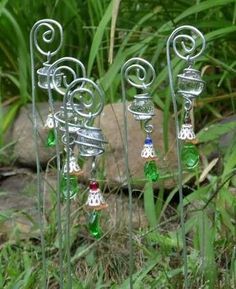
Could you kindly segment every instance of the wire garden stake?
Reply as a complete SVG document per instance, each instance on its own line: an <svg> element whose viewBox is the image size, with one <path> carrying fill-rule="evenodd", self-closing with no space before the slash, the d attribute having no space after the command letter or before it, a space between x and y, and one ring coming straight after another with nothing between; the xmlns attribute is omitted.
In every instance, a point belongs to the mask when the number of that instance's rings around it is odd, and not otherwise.
<svg viewBox="0 0 236 289"><path fill-rule="evenodd" d="M79 190L78 185L77 177L82 171L74 154L74 146L77 145L79 149L79 155L83 157L92 157L92 162L91 177L86 205L90 211L89 230L92 235L96 238L101 237L101 231L99 223L99 212L108 207L103 197L96 180L96 157L100 155L104 152L106 142L104 137L100 128L92 126L95 119L101 112L104 106L104 94L100 87L90 79L86 78L86 71L84 65L77 59L70 57L63 57L50 64L51 56L58 52L62 42L62 29L59 23L50 19L38 21L33 27L30 35L30 39L32 74L32 98L34 129L34 138L36 150L38 193L39 206L41 226L41 235L43 262L44 282L43 288L47 288L47 275L44 232L43 215L42 209L43 205L43 197L40 191L40 182L41 184L39 150L37 140L39 136L38 131L38 122L36 112L36 82L34 58L34 47L42 54L47 56L47 60L43 65L43 67L37 70L38 82L38 87L47 91L48 95L50 111L45 122L45 128L49 130L47 141L48 146L56 146L57 164L57 214L59 241L60 275L60 288L63 288L63 265L62 242L64 239L66 243L67 275L67 288L72 288L70 256L70 207L71 199L75 198ZM37 37L40 29L44 27L48 30L42 34L42 41L49 45L55 38L55 30L53 25L59 28L60 39L59 48L53 52L49 51L44 52L39 46ZM61 199L66 199L66 230L62 233ZM54 101L53 101L55 93L63 96L63 104L58 111L55 111ZM61 144L66 155L61 165Z"/></svg>
<svg viewBox="0 0 236 289"><path fill-rule="evenodd" d="M42 184L38 139L39 139L38 122L38 115L36 111L36 100L37 92L36 87L35 60L35 50L45 57L46 55L46 60L41 68L37 71L38 79L38 86L43 89L47 89L47 71L50 64L51 58L56 55L59 51L62 45L63 39L63 34L61 25L58 22L51 19L45 19L39 21L35 23L31 30L30 35L30 46L31 68L32 97L32 108L33 136L34 140L36 161L37 177L37 184L38 206L39 217L40 227L41 243L42 251L42 288L47 288L47 269L45 248L44 227L43 200L43 196L41 190L41 182ZM62 263L62 249L61 243L59 240L60 275L60 288L64 287L63 286ZM56 40L56 34L59 35L59 41L56 49L52 50L52 45ZM58 216L58 221L61 225L60 211L59 207ZM38 43L39 38L41 39L41 44ZM59 231L61 227L60 224L58 227ZM46 48L43 49L41 45ZM40 31L42 33L39 35Z"/></svg>
<svg viewBox="0 0 236 289"><path fill-rule="evenodd" d="M125 83L127 83L138 90L139 92L134 98L133 102L128 107L128 111L133 115L135 119L142 122L146 136L143 148L141 152L141 157L145 160L144 171L146 177L149 181L154 182L158 180L159 174L156 163L156 152L155 152L151 136L154 126L148 123L152 118L154 114L154 105L149 94L148 90L155 78L155 71L151 64L142 58L130 58L122 67L121 73L122 77L122 92L123 100L124 122L124 149L126 170L127 182L129 194L129 248L130 256L129 261L130 289L133 289L133 281L132 277L133 273L133 266L134 262L132 238L132 197L131 178L129 170L128 141L128 128L127 119L126 96L126 92Z"/></svg>
<svg viewBox="0 0 236 289"><path fill-rule="evenodd" d="M185 233L185 228L182 184L182 169L194 169L199 163L199 155L195 145L196 139L191 120L190 112L193 107L193 100L202 93L204 87L204 83L201 78L199 71L193 68L194 62L202 53L205 48L205 38L199 30L192 26L185 25L174 30L167 40L167 45L166 49L169 79L171 93L174 111L175 119L177 142L178 174L179 195L180 209L180 215L182 232L184 267L184 289L188 289L188 278L187 253ZM171 59L170 52L171 46L177 56L178 57L186 62L186 68L184 69L182 74L177 75L178 81L178 85L177 94L182 96L184 100L184 122L179 130L179 125L177 105L176 95L174 87Z"/></svg>

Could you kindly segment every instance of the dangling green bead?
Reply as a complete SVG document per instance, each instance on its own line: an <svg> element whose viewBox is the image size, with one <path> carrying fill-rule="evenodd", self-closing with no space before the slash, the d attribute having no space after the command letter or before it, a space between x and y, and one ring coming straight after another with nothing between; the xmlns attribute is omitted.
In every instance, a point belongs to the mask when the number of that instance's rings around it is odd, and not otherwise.
<svg viewBox="0 0 236 289"><path fill-rule="evenodd" d="M159 174L156 164L157 163L153 160L149 161L148 161L145 163L144 170L145 177L150 181L155 182L159 179Z"/></svg>
<svg viewBox="0 0 236 289"><path fill-rule="evenodd" d="M63 195L64 199L67 199L69 197L71 199L75 197L78 192L78 186L77 177L75 176L69 176L69 191L68 193L67 182L67 177L63 175L60 186L60 190Z"/></svg>
<svg viewBox="0 0 236 289"><path fill-rule="evenodd" d="M99 223L99 221L100 213L97 211L92 211L94 212L90 213L89 220L89 231L91 235L97 239L99 239L101 237L102 233Z"/></svg>
<svg viewBox="0 0 236 289"><path fill-rule="evenodd" d="M56 145L56 137L54 131L54 129L50 129L48 133L46 145L49 147L52 147Z"/></svg>
<svg viewBox="0 0 236 289"><path fill-rule="evenodd" d="M181 159L183 164L185 168L191 170L189 169L194 169L199 163L199 154L197 149L195 145L191 143L185 143L182 148L181 153Z"/></svg>

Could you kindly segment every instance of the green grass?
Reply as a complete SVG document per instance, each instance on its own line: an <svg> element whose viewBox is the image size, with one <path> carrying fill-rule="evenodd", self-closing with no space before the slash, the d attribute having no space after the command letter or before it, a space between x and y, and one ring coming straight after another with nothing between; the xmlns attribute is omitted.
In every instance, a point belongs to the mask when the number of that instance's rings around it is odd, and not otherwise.
<svg viewBox="0 0 236 289"><path fill-rule="evenodd" d="M1 107L0 114L0 157L5 160L7 148L12 144L3 144L3 134L14 120L20 107L31 101L31 91L29 49L29 33L33 23L42 18L53 18L63 25L65 36L64 43L60 56L67 55L78 57L85 65L90 76L99 81L106 93L106 103L112 103L121 101L120 71L123 64L130 57L141 56L152 62L157 72L157 77L151 92L156 106L165 112L163 124L165 148L168 152L168 130L172 114L165 53L166 40L175 27L185 24L194 25L204 33L207 43L206 52L195 65L204 71L203 77L207 84L205 92L196 102L194 111L196 130L198 131L199 147L202 158L202 165L199 171L184 174L184 206L186 217L189 289L236 289L236 233L235 226L236 212L235 189L236 169L235 121L219 124L218 121L235 114L235 79L236 71L235 67L236 51L235 33L236 5L234 0L176 1L125 0L121 1L69 0L47 1L3 0L0 4L0 59L0 101ZM135 270L134 277L134 289L153 288L183 288L182 242L179 221L180 209L176 200L178 191L176 187L169 191L162 189L155 192L148 182L140 193L148 223L146 227L134 231ZM97 242L88 237L85 221L80 222L84 212L80 208L72 213L71 240L72 287L76 289L99 288L129 289L128 254L126 247L128 240L127 228L122 223L113 228L108 229L103 239ZM0 248L0 288L11 289L41 288L42 276L42 257L39 239L39 225L34 222L32 231L26 236L22 237L17 230L5 235ZM58 288L59 278L57 218L55 211L56 202L55 193L51 192L52 209L45 216L47 221L45 229L48 289ZM0 212L0 226L20 216L23 212ZM183 63L173 55L173 70L175 77L183 68ZM233 133L232 140L226 147L222 143L222 136L226 133ZM176 178L176 172L161 171L162 178ZM47 94L38 94L38 101L47 101ZM128 100L134 95L133 90L127 88ZM66 255L64 251L64 269L66 271ZM212 163L216 151L218 159ZM181 100L178 100L179 110L181 109ZM37 65L41 60L37 54Z"/></svg>

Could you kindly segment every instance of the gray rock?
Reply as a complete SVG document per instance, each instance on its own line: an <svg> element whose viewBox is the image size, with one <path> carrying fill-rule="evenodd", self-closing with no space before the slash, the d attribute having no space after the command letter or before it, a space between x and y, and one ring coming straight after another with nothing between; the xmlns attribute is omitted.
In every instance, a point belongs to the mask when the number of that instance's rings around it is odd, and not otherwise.
<svg viewBox="0 0 236 289"><path fill-rule="evenodd" d="M97 123L101 128L108 142L102 163L104 168L105 178L109 185L122 186L126 186L127 181L124 157L123 137L124 133L123 103L117 103L112 105L110 104L106 105ZM142 187L145 181L143 169L145 161L141 158L140 154L143 147L144 141L146 136L144 131L141 129L139 121L135 120L131 113L127 112L128 132L128 144L129 168L133 181L133 187ZM163 133L163 112L156 109L155 114L152 121L150 121L154 126L154 130L152 134L152 137L155 148L159 153L159 158L157 164L161 171L162 175L167 173L172 174L175 168L177 163L175 151L175 140L174 125L171 121L169 132L168 131L170 148L167 154L164 154ZM164 186L169 188L174 185L173 177L164 181L163 182ZM85 171L88 172L91 164L87 163L85 167Z"/></svg>
<svg viewBox="0 0 236 289"><path fill-rule="evenodd" d="M29 170L23 169L12 169L12 173L16 174L1 180L0 185L0 210L3 216L10 216L1 224L0 241L1 244L1 238L9 238L11 239L28 237L33 235L38 236L39 234L38 228L39 224L38 199L37 190L37 178L36 174ZM108 209L104 211L106 217L102 218L102 224L104 232L108 230L114 230L121 227L127 228L128 224L129 209L128 204L128 197L120 192L115 194L106 187L106 193L103 194L106 200L109 205ZM56 180L57 178L55 170L41 176L41 194L43 200L45 216L44 223L47 224L50 214L54 214L52 210L56 210ZM81 224L87 224L87 217L88 211L84 206L87 196L87 189L79 184L80 191L75 199L76 200L71 200L71 213L76 212ZM138 228L147 226L147 220L145 215L143 206L141 201L134 197L133 204L133 227ZM62 216L66 216L66 202L61 202L61 208ZM17 228L17 234L13 234ZM87 230L84 235L88 235Z"/></svg>
<svg viewBox="0 0 236 289"><path fill-rule="evenodd" d="M101 126L104 134L109 143L106 147L106 151L102 159L103 166L102 171L105 175L104 176L110 186L126 186L127 181L124 157L124 149L123 142L124 128L123 107L122 103L112 104L106 105L99 119L98 118L95 125ZM26 166L35 167L35 149L32 134L32 120L31 105L22 108L15 122L13 129L13 139L16 143L14 152L18 162ZM140 155L146 135L140 126L140 122L135 120L130 112L128 112L128 142L129 168L133 181L133 187L142 187L145 181L143 172L144 162ZM154 145L159 154L159 159L157 163L162 175L167 174L171 176L176 166L175 143L174 125L171 122L169 132L168 130L170 148L167 154L164 154L163 135L162 122L163 124L163 112L156 109L154 118L151 122L154 126L154 130L152 136ZM42 166L45 166L49 160L55 155L55 149L50 149L44 146L47 136L47 132L43 127L43 122L46 118L48 113L48 103L38 103L38 110L40 115L39 126L39 133L40 137L38 138L40 162ZM81 180L87 180L90 176L91 163L87 162L84 169L85 173ZM165 187L172 187L175 179L171 177L163 182ZM59 107L58 102L56 107Z"/></svg>
<svg viewBox="0 0 236 289"><path fill-rule="evenodd" d="M35 154L35 148L33 135L32 116L32 105L29 105L22 107L15 122L13 126L12 141L15 142L14 153L17 162L28 167L36 167ZM38 141L40 162L43 167L47 164L48 160L55 155L55 149L46 147L45 142L46 144L47 135L48 131L44 129L44 122L46 119L49 112L49 107L48 103L38 103L37 106L38 116L37 114L39 134ZM61 105L56 102L56 109Z"/></svg>

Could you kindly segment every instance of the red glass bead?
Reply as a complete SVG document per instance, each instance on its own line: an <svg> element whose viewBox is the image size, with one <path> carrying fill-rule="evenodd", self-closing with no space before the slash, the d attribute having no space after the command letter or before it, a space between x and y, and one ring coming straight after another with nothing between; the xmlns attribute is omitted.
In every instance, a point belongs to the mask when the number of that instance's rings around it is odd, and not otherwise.
<svg viewBox="0 0 236 289"><path fill-rule="evenodd" d="M91 181L89 185L90 190L96 191L99 187L97 182L95 181Z"/></svg>

